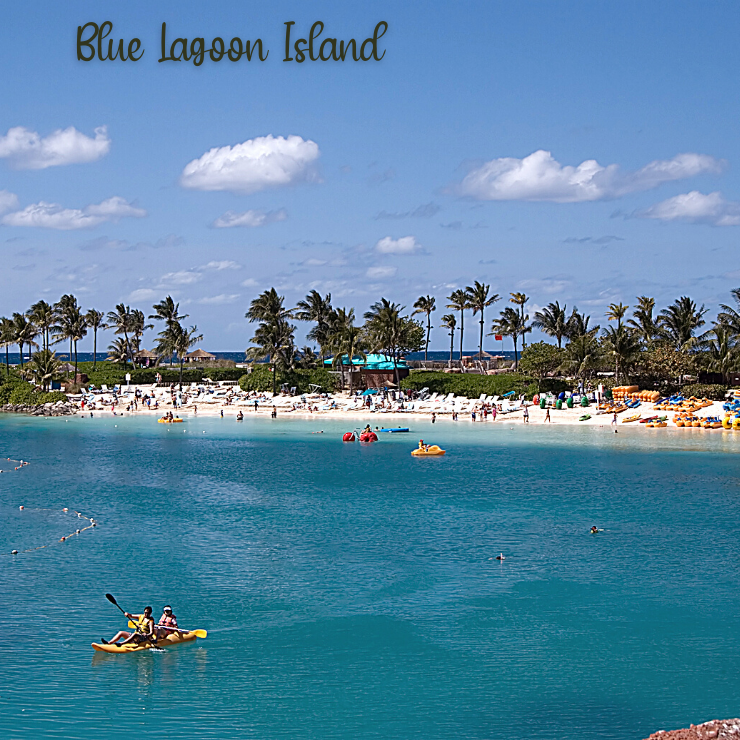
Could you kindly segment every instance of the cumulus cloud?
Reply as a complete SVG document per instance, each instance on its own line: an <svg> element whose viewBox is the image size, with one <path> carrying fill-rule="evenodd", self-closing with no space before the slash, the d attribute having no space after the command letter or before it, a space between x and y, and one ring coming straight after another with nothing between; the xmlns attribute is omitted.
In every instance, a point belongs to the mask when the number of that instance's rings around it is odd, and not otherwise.
<svg viewBox="0 0 740 740"><path fill-rule="evenodd" d="M253 210L249 210L240 213L231 211L225 213L213 222L214 228L247 227L259 227L272 223L286 220L288 217L287 211L283 208L275 211Z"/></svg>
<svg viewBox="0 0 740 740"><path fill-rule="evenodd" d="M299 182L317 179L315 168L320 152L317 143L294 135L286 137L270 135L249 140L237 145L214 148L186 165L180 177L180 184L187 188L209 191L231 191L236 193L249 194L268 188L286 186Z"/></svg>
<svg viewBox="0 0 740 740"><path fill-rule="evenodd" d="M371 267L366 271L366 277L370 279L383 279L393 277L397 271L397 267L387 266L377 266Z"/></svg>
<svg viewBox="0 0 740 740"><path fill-rule="evenodd" d="M407 236L394 240L390 236L382 238L378 241L375 247L377 252L385 254L412 254L421 250L421 246L416 240L414 236Z"/></svg>
<svg viewBox="0 0 740 740"><path fill-rule="evenodd" d="M158 292L153 289L137 289L130 294L128 298L130 302L146 301L151 300L158 296Z"/></svg>
<svg viewBox="0 0 740 740"><path fill-rule="evenodd" d="M58 204L42 202L32 204L19 211L8 213L2 218L2 223L9 226L47 228L59 230L73 230L93 228L105 222L116 221L124 217L133 217L140 218L148 215L145 210L132 205L122 198L115 196L97 204L89 205L82 209L74 209L64 208Z"/></svg>
<svg viewBox="0 0 740 740"><path fill-rule="evenodd" d="M199 281L202 275L198 270L182 270L166 273L160 277L160 285L166 286L169 285L189 285Z"/></svg>
<svg viewBox="0 0 740 740"><path fill-rule="evenodd" d="M199 269L209 270L213 270L220 271L230 269L241 269L242 266L238 263L232 260L222 260L220 261L211 261Z"/></svg>
<svg viewBox="0 0 740 740"><path fill-rule="evenodd" d="M6 213L6 212L17 208L19 204L17 196L13 193L6 190L0 190L0 214Z"/></svg>
<svg viewBox="0 0 740 740"><path fill-rule="evenodd" d="M7 158L11 166L17 169L42 169L54 166L91 162L101 158L108 153L110 146L106 126L94 129L94 138L89 137L71 127L63 130L59 129L44 137L23 127L10 128L5 136L0 136L0 158Z"/></svg>
<svg viewBox="0 0 740 740"><path fill-rule="evenodd" d="M740 225L740 202L728 201L724 199L720 192L714 192L705 195L698 191L692 191L685 194L681 194L634 213L634 217L656 219L664 221L680 221L692 223L701 223L716 226L735 226Z"/></svg>
<svg viewBox="0 0 740 740"><path fill-rule="evenodd" d="M594 244L602 246L615 241L624 241L624 239L620 237L612 235L605 235L600 237L594 237L590 236L584 237L568 237L562 241L563 243L570 244Z"/></svg>
<svg viewBox="0 0 740 740"><path fill-rule="evenodd" d="M614 199L630 193L652 189L663 183L684 179L704 173L719 173L725 163L707 155L691 153L679 154L669 160L656 160L633 172L623 172L617 163L604 167L594 160L587 160L576 166L562 165L547 151L539 150L522 159L510 158L494 159L469 172L457 188L460 194L480 200L498 201L515 200L565 203Z"/></svg>
<svg viewBox="0 0 740 740"><path fill-rule="evenodd" d="M232 303L240 297L239 294L220 294L215 296L202 298L198 300L198 303L206 305L219 305Z"/></svg>

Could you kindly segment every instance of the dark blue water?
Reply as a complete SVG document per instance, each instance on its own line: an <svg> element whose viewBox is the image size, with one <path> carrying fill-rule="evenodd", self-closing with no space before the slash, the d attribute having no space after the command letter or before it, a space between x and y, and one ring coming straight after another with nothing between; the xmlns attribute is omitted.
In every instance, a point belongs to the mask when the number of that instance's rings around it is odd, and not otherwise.
<svg viewBox="0 0 740 740"><path fill-rule="evenodd" d="M737 714L740 691L740 480L737 463L740 437L727 433L691 437L631 430L516 428L495 424L417 423L412 435L389 435L372 447L342 444L338 434L355 423L202 419L171 428L146 419L97 418L37 419L0 416L0 456L33 461L22 471L0 474L0 553L52 542L70 529L64 506L95 516L101 527L39 552L0 559L0 737L16 740L43 738L502 738L579 740L641 738L656 730ZM115 656L93 653L90 642L112 635L126 620L102 596L110 590L129 611L171 602L182 625L209 629L209 639L156 653ZM408 454L419 436L448 448L445 458L415 459ZM589 536L592 523L607 530Z"/></svg>

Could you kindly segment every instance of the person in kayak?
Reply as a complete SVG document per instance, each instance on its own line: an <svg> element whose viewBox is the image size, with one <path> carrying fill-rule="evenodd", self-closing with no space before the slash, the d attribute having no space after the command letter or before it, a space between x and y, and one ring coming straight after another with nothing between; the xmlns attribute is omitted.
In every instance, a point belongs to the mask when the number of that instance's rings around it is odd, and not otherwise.
<svg viewBox="0 0 740 740"><path fill-rule="evenodd" d="M176 631L170 628L178 628L177 619L172 610L171 606L167 605L163 607L163 613L155 629L156 633L157 639L163 639Z"/></svg>
<svg viewBox="0 0 740 740"><path fill-rule="evenodd" d="M116 644L123 645L131 643L140 644L147 641L156 642L156 637L154 631L154 621L152 617L152 606L146 606L142 615L133 615L127 612L125 613L126 617L134 623L136 630L132 633L125 631L119 631L111 641L101 640L102 644Z"/></svg>

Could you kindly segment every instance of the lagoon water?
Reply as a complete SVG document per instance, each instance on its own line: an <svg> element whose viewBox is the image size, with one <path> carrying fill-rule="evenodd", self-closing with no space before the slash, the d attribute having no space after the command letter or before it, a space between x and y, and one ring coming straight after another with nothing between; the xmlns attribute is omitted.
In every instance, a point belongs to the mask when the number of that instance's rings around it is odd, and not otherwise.
<svg viewBox="0 0 740 740"><path fill-rule="evenodd" d="M340 443L346 424L330 421L198 419L176 426L157 425L152 419L98 417L91 419L0 417L0 456L32 461L24 470L0 475L0 737L10 740L120 738L302 738L624 740L740 712L740 437L725 433L635 429L513 428L506 424L413 422L411 435L386 435L370 448ZM109 591L130 611L171 602L182 626L208 628L209 639L167 650L120 656L93 653L90 644L126 625L105 595ZM13 557L3 554L54 541L76 526L64 506L96 517L101 526L65 543ZM420 436L449 449L447 457L416 460L408 454ZM595 537L587 532L593 523L606 530Z"/></svg>

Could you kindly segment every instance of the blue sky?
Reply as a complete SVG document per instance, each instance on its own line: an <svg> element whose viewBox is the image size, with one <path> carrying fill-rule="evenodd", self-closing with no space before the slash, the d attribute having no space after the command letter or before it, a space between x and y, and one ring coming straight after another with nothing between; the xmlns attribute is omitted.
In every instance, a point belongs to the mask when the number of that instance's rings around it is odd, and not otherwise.
<svg viewBox="0 0 740 740"><path fill-rule="evenodd" d="M530 313L553 299L587 311L601 323L606 304L652 294L660 307L685 293L714 310L740 282L736 242L740 227L740 142L737 133L740 12L735 3L333 2L108 3L16 3L6 8L0 34L0 246L3 262L0 316L73 291L84 306L107 310L120 300L144 310L169 293L183 304L211 350L242 350L252 333L242 314L255 294L274 284L292 305L311 288L332 293L335 305L355 306L359 313L382 295L410 306L420 294L432 293L441 307L450 291L480 279L504 296L519 290L531 295ZM285 21L295 21L292 37L305 36L316 19L325 22L323 36L365 39L381 19L388 22L382 62L282 62ZM168 37L261 38L270 52L267 62L158 63L161 21L168 23ZM146 52L140 62L79 62L74 55L77 25L112 20L112 39L140 37ZM433 331L432 347L445 349L446 334Z"/></svg>

